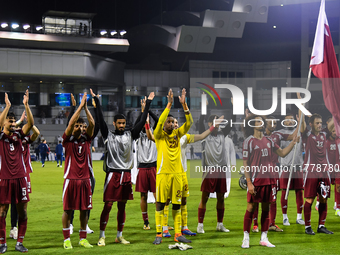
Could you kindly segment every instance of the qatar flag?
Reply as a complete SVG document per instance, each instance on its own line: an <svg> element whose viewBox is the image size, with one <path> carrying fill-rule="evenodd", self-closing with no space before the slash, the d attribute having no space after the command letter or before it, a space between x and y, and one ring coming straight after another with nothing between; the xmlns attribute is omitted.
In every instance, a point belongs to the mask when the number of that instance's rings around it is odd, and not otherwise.
<svg viewBox="0 0 340 255"><path fill-rule="evenodd" d="M325 11L325 0L322 0L321 3L318 20L315 36L310 66L314 75L319 78L322 82L322 88L324 101L327 108L333 116L333 118L337 136L340 136L340 74L332 40L328 22L327 17Z"/></svg>

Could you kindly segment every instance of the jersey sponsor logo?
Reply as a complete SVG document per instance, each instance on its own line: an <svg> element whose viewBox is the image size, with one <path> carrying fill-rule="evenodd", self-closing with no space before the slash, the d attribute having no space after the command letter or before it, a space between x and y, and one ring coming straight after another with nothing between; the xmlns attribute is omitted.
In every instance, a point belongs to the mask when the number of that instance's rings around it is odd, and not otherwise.
<svg viewBox="0 0 340 255"><path fill-rule="evenodd" d="M256 145L254 149L255 151L255 149L259 149L260 148Z"/></svg>
<svg viewBox="0 0 340 255"><path fill-rule="evenodd" d="M27 200L27 197L25 196L21 199L23 200Z"/></svg>
<svg viewBox="0 0 340 255"><path fill-rule="evenodd" d="M316 137L314 136L311 137L314 139L316 139Z"/></svg>
<svg viewBox="0 0 340 255"><path fill-rule="evenodd" d="M243 151L243 157L248 157L248 151Z"/></svg>
<svg viewBox="0 0 340 255"><path fill-rule="evenodd" d="M330 146L330 150L336 150L336 144L331 144Z"/></svg>

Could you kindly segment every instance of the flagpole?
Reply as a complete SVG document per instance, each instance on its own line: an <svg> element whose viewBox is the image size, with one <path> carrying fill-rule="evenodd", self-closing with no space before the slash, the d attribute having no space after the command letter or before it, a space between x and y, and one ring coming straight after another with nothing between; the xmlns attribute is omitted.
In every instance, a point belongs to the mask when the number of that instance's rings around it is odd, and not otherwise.
<svg viewBox="0 0 340 255"><path fill-rule="evenodd" d="M290 185L291 184L291 180L293 171L294 162L297 149L297 147L298 143L296 143L294 147L294 150L292 162L290 168L290 172L287 186L286 191L285 200L289 199L288 198ZM308 79L307 78L306 90L310 89L309 88L311 76L311 72L312 70L313 69L309 68ZM302 120L304 117L304 115L302 111L301 110L301 115L299 121L298 129L298 133L300 133L301 123L302 125ZM302 139L301 135L300 138L301 139Z"/></svg>

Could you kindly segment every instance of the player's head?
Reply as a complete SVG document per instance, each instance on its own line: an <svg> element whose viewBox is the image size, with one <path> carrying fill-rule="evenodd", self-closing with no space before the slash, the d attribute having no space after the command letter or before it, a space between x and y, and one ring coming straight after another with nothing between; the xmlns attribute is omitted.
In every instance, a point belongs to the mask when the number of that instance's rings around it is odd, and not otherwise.
<svg viewBox="0 0 340 255"><path fill-rule="evenodd" d="M48 142L45 140L41 141L45 144Z"/></svg>
<svg viewBox="0 0 340 255"><path fill-rule="evenodd" d="M327 124L332 120L332 116L328 116L327 119L326 124Z"/></svg>
<svg viewBox="0 0 340 255"><path fill-rule="evenodd" d="M59 141L59 144L62 144L62 141Z"/></svg>
<svg viewBox="0 0 340 255"><path fill-rule="evenodd" d="M332 130L330 130L331 136L332 139L335 140L337 135L336 136L336 131L334 126Z"/></svg>
<svg viewBox="0 0 340 255"><path fill-rule="evenodd" d="M266 122L264 117L259 115L251 114L247 116L245 120L245 127L244 125L243 130L245 137L247 137L251 135L254 135L255 131L255 130L263 132L265 130L266 126Z"/></svg>
<svg viewBox="0 0 340 255"><path fill-rule="evenodd" d="M293 120L295 120L294 116L295 115L291 113L287 113L284 120L284 123L283 123L285 127L287 127L289 129L294 129L295 124L296 126L296 121Z"/></svg>
<svg viewBox="0 0 340 255"><path fill-rule="evenodd" d="M4 127L7 131L12 132L14 132L16 129L16 119L15 121L16 116L15 116L14 112L8 112L4 125Z"/></svg>
<svg viewBox="0 0 340 255"><path fill-rule="evenodd" d="M126 119L124 115L122 114L118 114L114 116L114 119L113 124L115 127L117 131L122 132L125 130L126 124Z"/></svg>
<svg viewBox="0 0 340 255"><path fill-rule="evenodd" d="M208 119L208 126L211 127L214 123L214 119L218 119L220 117L218 115L212 114L214 115L210 115Z"/></svg>
<svg viewBox="0 0 340 255"><path fill-rule="evenodd" d="M274 119L276 119L275 116L269 115L271 116L267 116L266 127L267 130L271 132L274 132L277 126L277 121Z"/></svg>
<svg viewBox="0 0 340 255"><path fill-rule="evenodd" d="M85 122L83 118L79 117L74 126L73 130L72 135L78 138L83 132L83 126L84 122Z"/></svg>
<svg viewBox="0 0 340 255"><path fill-rule="evenodd" d="M179 124L177 119L174 119L174 129L175 129L179 128Z"/></svg>
<svg viewBox="0 0 340 255"><path fill-rule="evenodd" d="M169 134L173 133L172 132L175 128L175 124L174 120L175 120L173 116L169 114L164 124L164 131Z"/></svg>
<svg viewBox="0 0 340 255"><path fill-rule="evenodd" d="M322 128L322 116L318 114L317 115L316 113L312 115L309 119L309 125L311 126L312 130L312 132L320 132Z"/></svg>

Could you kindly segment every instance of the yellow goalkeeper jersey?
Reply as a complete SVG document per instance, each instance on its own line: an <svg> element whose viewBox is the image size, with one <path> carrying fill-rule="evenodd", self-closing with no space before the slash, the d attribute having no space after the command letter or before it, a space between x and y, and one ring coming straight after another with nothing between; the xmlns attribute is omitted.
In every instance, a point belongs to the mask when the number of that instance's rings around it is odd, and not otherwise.
<svg viewBox="0 0 340 255"><path fill-rule="evenodd" d="M166 108L161 115L158 121L157 126L154 131L154 136L157 149L157 174L163 173L166 174L182 174L183 170L181 159L181 151L180 138L188 132L193 122L191 114L185 114L186 122L179 128L175 130L170 134L167 134L163 129L164 124L171 109Z"/></svg>

